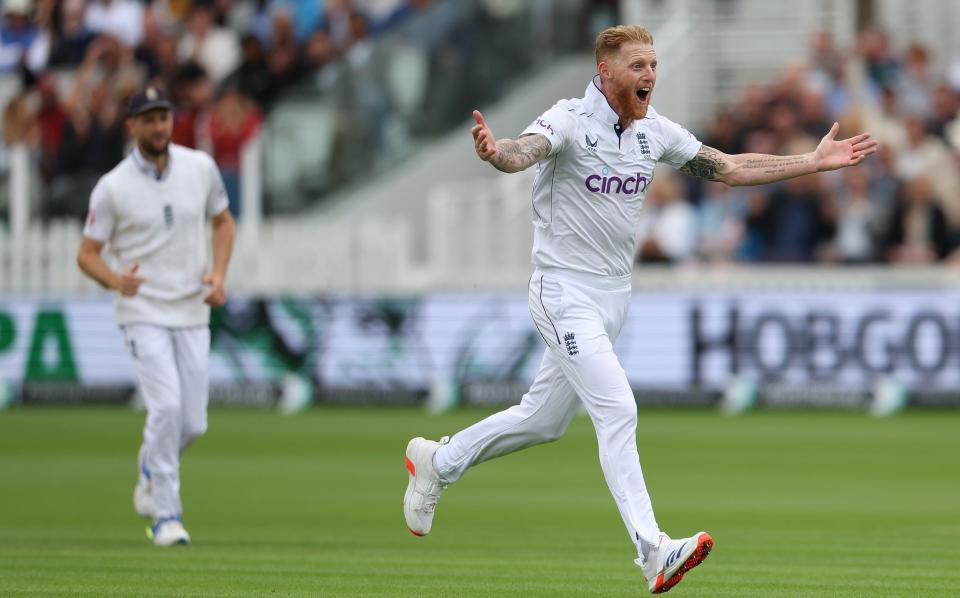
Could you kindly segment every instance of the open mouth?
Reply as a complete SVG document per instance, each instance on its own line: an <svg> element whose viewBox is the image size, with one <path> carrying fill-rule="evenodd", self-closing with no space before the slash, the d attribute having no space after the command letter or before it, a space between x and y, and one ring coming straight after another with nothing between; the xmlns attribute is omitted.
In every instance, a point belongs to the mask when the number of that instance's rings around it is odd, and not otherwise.
<svg viewBox="0 0 960 598"><path fill-rule="evenodd" d="M651 92L651 87L644 87L637 90L636 94L638 98L641 102L646 102L648 99Z"/></svg>

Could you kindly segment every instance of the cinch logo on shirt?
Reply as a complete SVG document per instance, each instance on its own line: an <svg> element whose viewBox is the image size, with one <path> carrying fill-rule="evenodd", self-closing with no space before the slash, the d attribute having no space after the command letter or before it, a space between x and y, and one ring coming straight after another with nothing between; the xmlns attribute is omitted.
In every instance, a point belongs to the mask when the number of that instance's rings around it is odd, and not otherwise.
<svg viewBox="0 0 960 598"><path fill-rule="evenodd" d="M588 191L595 193L611 193L635 195L646 190L648 182L647 177L638 174L624 179L618 176L608 176L610 168L604 167L601 172L603 174L593 174L586 178L585 185Z"/></svg>

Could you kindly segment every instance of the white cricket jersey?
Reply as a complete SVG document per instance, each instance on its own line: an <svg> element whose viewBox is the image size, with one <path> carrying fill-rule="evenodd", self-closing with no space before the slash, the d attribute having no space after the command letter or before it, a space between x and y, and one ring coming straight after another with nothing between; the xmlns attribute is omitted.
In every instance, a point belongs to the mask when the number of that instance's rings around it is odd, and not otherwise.
<svg viewBox="0 0 960 598"><path fill-rule="evenodd" d="M645 192L652 179L656 162L664 162L678 168L694 157L701 147L701 142L685 129L649 107L645 118L635 121L617 135L618 117L599 88L595 77L587 87L584 98L559 101L524 130L522 135L541 134L551 141L551 152L539 163L533 190L532 212L534 228L532 259L534 266L560 268L614 277L628 276L632 270L639 215Z"/></svg>
<svg viewBox="0 0 960 598"><path fill-rule="evenodd" d="M145 279L134 297L116 296L116 311L119 324L146 323L169 327L204 326L209 323L209 306L204 303L205 291L202 280L209 266L208 218L228 208L228 200L222 178L214 161L208 154L170 143L168 168L161 174L136 149L113 169L101 178L91 194L89 211L84 230L85 236L108 244L108 249L115 257L119 268L124 272L139 262L138 275Z"/></svg>

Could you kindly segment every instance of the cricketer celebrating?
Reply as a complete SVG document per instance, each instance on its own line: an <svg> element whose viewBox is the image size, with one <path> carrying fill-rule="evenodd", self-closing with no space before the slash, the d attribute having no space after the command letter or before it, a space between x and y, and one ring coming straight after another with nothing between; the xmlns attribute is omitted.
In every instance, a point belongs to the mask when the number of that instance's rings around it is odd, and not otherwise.
<svg viewBox="0 0 960 598"><path fill-rule="evenodd" d="M136 513L154 521L147 534L159 547L191 542L182 522L179 467L181 454L207 429L209 326L210 307L226 303L225 277L236 230L222 178L212 158L203 152L172 144L173 106L159 88L148 87L132 97L128 111L127 127L135 146L131 154L100 179L91 194L90 205L77 260L82 271L108 289L116 291L116 317L133 362L147 414L139 458L139 479L133 495ZM100 256L107 244L119 268L113 271ZM207 222L212 226L212 268L209 264Z"/></svg>
<svg viewBox="0 0 960 598"><path fill-rule="evenodd" d="M419 537L430 532L439 494L475 464L560 437L582 402L595 428L603 474L637 552L636 563L641 567L652 593L665 593L708 556L714 541L705 531L683 539L670 539L658 526L640 464L636 440L638 406L613 346L624 322L631 293L631 276L639 210L657 162L664 162L693 176L730 185L754 185L855 165L877 149L869 133L838 141L836 123L812 153L790 156L747 154L729 155L705 146L685 129L653 110L650 103L656 80L657 58L650 32L639 26L616 26L599 33L595 47L598 73L587 86L583 99L561 100L538 118L516 139L496 139L478 111L472 131L477 155L503 172L518 172L538 164L532 199L534 273L528 285L531 316L547 347L535 380L518 405L493 415L438 443L415 437L407 446L406 461L409 477L403 508L408 528ZM698 443L697 437L680 438L676 442Z"/></svg>

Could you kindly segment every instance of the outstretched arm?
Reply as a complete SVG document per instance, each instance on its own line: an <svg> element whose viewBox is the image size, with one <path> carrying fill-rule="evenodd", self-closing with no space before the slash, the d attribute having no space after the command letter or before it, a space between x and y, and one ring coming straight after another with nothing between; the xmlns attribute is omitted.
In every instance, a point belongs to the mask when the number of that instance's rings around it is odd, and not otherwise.
<svg viewBox="0 0 960 598"><path fill-rule="evenodd" d="M679 169L693 176L707 180L723 182L732 186L754 185L774 182L803 175L842 168L858 164L867 156L875 152L877 148L877 141L872 139L869 133L864 133L845 140L835 140L839 125L835 124L821 141L816 150L806 154L787 156L779 156L753 153L729 155L704 145L696 156Z"/></svg>
<svg viewBox="0 0 960 598"><path fill-rule="evenodd" d="M477 155L483 160L491 163L494 167L503 172L512 173L524 170L535 164L547 156L551 148L551 142L543 135L537 134L525 135L517 140L509 139L496 139L480 112L475 110L473 114L476 124L471 131L474 139Z"/></svg>

